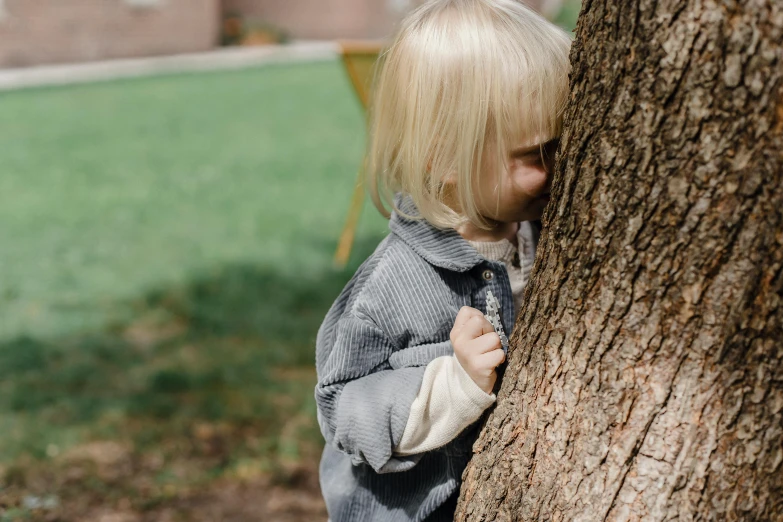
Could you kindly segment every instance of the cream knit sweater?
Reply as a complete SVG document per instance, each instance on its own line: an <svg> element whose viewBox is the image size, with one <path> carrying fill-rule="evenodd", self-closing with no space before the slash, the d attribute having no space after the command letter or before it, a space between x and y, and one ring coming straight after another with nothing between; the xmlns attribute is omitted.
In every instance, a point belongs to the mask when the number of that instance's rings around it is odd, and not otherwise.
<svg viewBox="0 0 783 522"><path fill-rule="evenodd" d="M455 438L463 430L478 419L481 415L496 399L495 394L488 394L478 387L462 367L454 355L436 358L427 365L421 387L414 402L400 443L394 453L401 456L422 453L443 446ZM534 261L537 233L530 222L521 222L517 235L517 246L505 239L497 242L469 242L485 259L502 262L508 273L516 310L519 310Z"/></svg>

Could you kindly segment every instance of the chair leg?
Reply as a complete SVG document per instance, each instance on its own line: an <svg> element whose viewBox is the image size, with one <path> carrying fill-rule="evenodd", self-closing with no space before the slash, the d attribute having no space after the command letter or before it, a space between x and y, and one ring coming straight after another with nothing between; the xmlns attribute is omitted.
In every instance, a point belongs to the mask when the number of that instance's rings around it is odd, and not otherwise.
<svg viewBox="0 0 783 522"><path fill-rule="evenodd" d="M359 220L363 206L364 196L364 187L360 178L355 186L347 218L340 237L334 258L334 266L339 269L343 269L349 260L358 225Z"/></svg>

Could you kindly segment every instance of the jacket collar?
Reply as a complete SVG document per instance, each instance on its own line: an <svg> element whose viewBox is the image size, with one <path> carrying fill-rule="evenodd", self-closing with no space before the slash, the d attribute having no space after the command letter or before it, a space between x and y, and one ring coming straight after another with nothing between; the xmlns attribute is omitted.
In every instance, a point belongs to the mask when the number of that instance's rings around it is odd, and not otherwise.
<svg viewBox="0 0 783 522"><path fill-rule="evenodd" d="M399 237L419 255L431 264L438 267L459 272L466 272L484 261L475 249L455 231L451 229L438 229L423 219L410 219L401 215L399 211L410 216L418 216L419 212L410 196L398 194L395 199L395 209L391 216L390 225L391 232Z"/></svg>

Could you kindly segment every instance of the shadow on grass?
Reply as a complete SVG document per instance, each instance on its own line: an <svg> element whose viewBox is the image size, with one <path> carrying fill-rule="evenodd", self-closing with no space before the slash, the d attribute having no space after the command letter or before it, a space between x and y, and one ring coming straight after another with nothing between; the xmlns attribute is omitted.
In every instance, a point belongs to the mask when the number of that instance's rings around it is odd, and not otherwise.
<svg viewBox="0 0 783 522"><path fill-rule="evenodd" d="M342 271L331 270L289 278L273 270L246 265L227 266L182 286L155 290L132 304L133 318L129 323L111 326L103 332L53 340L22 338L0 345L0 417L10 418L14 428L0 435L0 467L25 455L37 459L52 458L69 446L91 440L128 439L137 452L154 451L214 457L210 466L225 467L243 457L262 459L267 455L296 459L301 451L301 440L316 446L320 443L313 399L315 334L327 310L361 261L371 253L380 238L376 237L357 243L351 266ZM223 442L203 442L217 437Z"/></svg>

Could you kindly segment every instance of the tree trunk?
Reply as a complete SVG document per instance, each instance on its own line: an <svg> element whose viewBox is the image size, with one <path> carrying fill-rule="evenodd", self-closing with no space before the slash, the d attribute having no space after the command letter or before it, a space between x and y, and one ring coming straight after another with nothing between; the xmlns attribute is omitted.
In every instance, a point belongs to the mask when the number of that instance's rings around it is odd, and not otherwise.
<svg viewBox="0 0 783 522"><path fill-rule="evenodd" d="M556 170L553 199L544 216L545 229L525 303L518 318L497 406L488 417L465 474L456 520L783 520L783 116L783 3L778 0L585 0L572 53L571 96Z"/></svg>

